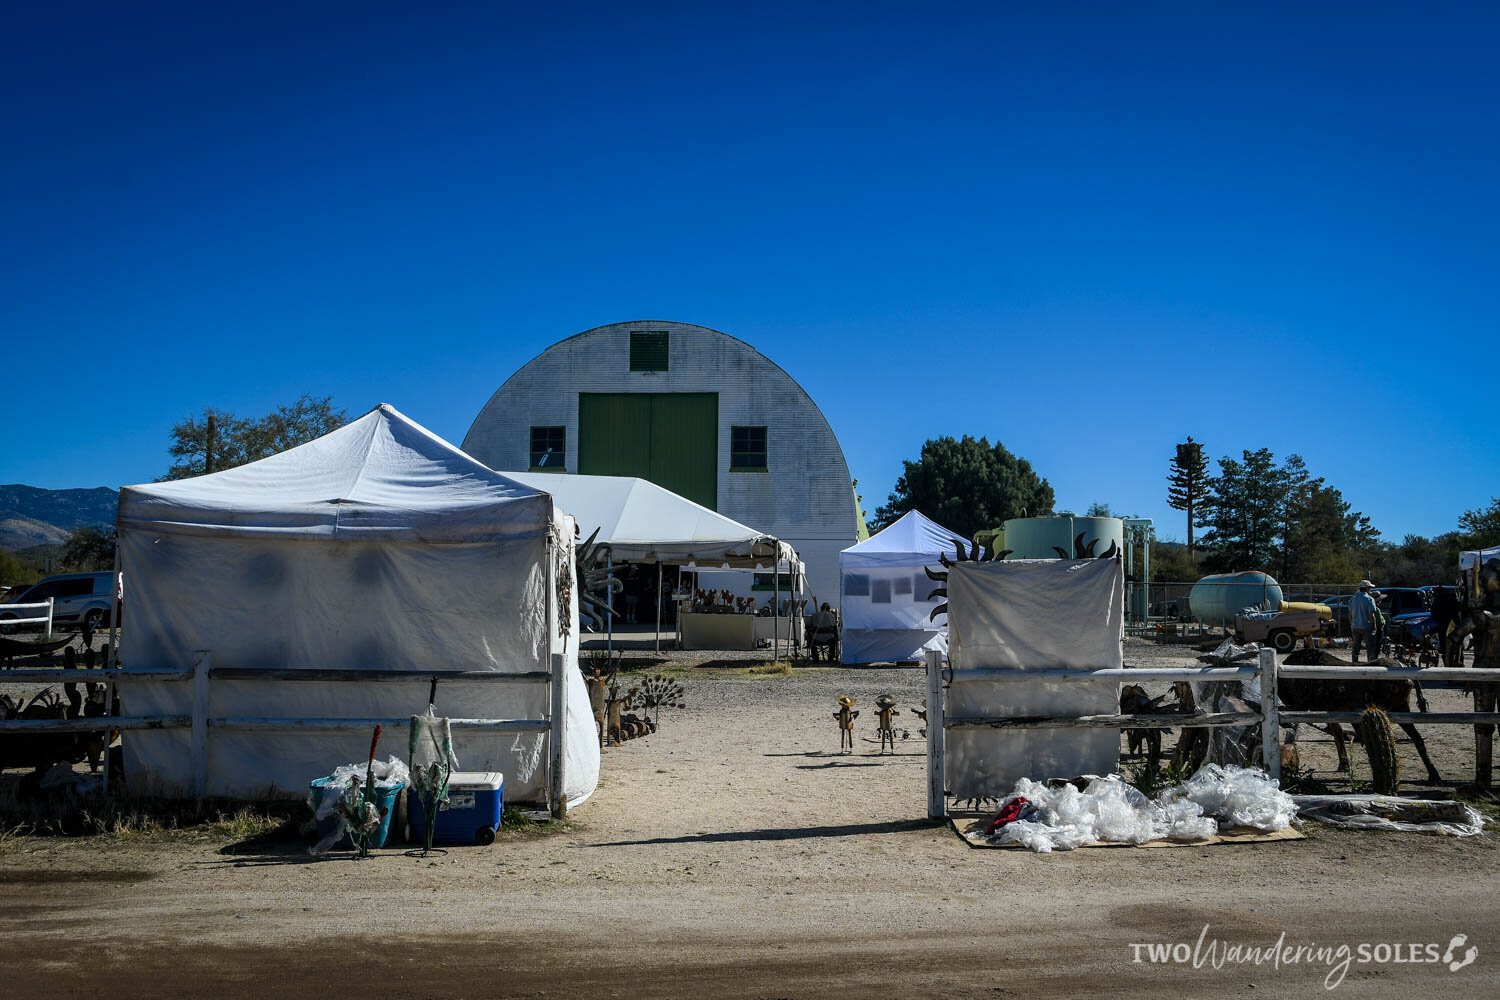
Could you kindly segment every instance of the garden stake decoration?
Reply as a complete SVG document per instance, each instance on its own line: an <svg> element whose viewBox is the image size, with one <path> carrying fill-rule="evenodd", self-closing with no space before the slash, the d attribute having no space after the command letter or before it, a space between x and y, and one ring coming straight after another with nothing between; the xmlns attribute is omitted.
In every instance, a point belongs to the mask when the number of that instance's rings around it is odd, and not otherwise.
<svg viewBox="0 0 1500 1000"><path fill-rule="evenodd" d="M853 752L853 735L854 721L859 715L859 711L853 711L853 706L857 704L857 700L847 695L839 695L836 700L840 708L832 715L840 730L840 752Z"/></svg>
<svg viewBox="0 0 1500 1000"><path fill-rule="evenodd" d="M900 713L894 708L897 703L896 699L889 694L885 693L876 698L877 717L878 723L877 728L880 741L880 752L884 753L888 745L892 754L894 751L895 733L892 724L892 717Z"/></svg>

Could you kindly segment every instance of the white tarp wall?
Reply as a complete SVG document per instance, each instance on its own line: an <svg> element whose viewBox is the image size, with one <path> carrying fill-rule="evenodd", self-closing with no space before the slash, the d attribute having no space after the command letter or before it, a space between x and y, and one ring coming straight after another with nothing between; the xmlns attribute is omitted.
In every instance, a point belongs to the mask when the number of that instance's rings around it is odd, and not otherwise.
<svg viewBox="0 0 1500 1000"><path fill-rule="evenodd" d="M1120 668L1122 664L1124 578L1122 564L1116 559L1030 560L957 564L949 573L950 658L954 669L999 668L1024 671L1042 668ZM1119 731L1111 729L1056 729L1004 730L981 727L960 727L947 730L945 769L950 793L957 798L1005 795L1019 778L1043 779L1115 772L1118 763ZM948 689L945 711L949 717L988 717L1077 716L1118 713L1118 683L993 682L980 680L955 683Z"/></svg>
<svg viewBox="0 0 1500 1000"><path fill-rule="evenodd" d="M576 600L561 609L546 568L572 576L573 521L555 510L551 497L492 472L386 405L321 439L245 467L178 482L123 489L118 522L122 567L131 580L128 620L122 631L119 657L125 671L192 667L197 649L211 650L214 668L353 669L525 672L549 670L551 652L567 652L565 798L575 804L598 784L599 753L585 686L576 667L578 627ZM272 730L209 729L207 794L234 797L305 794L309 781L368 753L370 732L288 728ZM429 680L378 682L214 679L208 717L402 718L425 710ZM546 798L548 735L455 730L456 749L463 769L502 771L508 800L541 802ZM438 713L457 718L546 719L550 710L546 684L438 680ZM134 789L182 794L193 787L189 731L180 729L125 734L126 775ZM130 684L123 693L125 714L191 714L192 682ZM378 754L407 756L405 728L386 731ZM558 619L571 623L565 640Z"/></svg>
<svg viewBox="0 0 1500 1000"><path fill-rule="evenodd" d="M849 664L920 660L927 649L947 650L947 622L941 614L935 623L930 616L944 598L928 599L942 585L926 576L925 567L940 570L939 556L945 553L952 557L961 541L958 536L913 510L882 531L863 542L840 552L842 627L841 662Z"/></svg>

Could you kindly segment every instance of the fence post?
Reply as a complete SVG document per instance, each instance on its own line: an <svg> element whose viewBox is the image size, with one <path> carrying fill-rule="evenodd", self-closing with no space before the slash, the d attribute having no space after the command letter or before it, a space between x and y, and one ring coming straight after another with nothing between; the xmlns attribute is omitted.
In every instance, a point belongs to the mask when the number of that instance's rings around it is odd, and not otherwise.
<svg viewBox="0 0 1500 1000"><path fill-rule="evenodd" d="M565 818L567 812L564 779L565 739L565 727L567 696L567 686L566 659L562 654L554 653L551 658L551 720L549 756L550 760L550 794L552 815L558 819Z"/></svg>
<svg viewBox="0 0 1500 1000"><path fill-rule="evenodd" d="M50 640L53 636L54 598L49 596L46 600L47 609L46 614L45 639Z"/></svg>
<svg viewBox="0 0 1500 1000"><path fill-rule="evenodd" d="M926 655L927 671L927 766L928 788L928 816L932 819L942 819L946 817L945 779L944 712L942 681L943 654L936 650L929 650Z"/></svg>
<svg viewBox="0 0 1500 1000"><path fill-rule="evenodd" d="M200 800L206 797L208 762L208 745L207 722L210 704L209 693L209 678L212 662L212 655L210 650L197 650L195 654L193 673L193 690L191 744L191 758L194 780L194 796Z"/></svg>
<svg viewBox="0 0 1500 1000"><path fill-rule="evenodd" d="M1265 769L1273 780L1280 782L1280 751L1279 722L1277 683L1277 664L1275 651L1269 647L1261 648L1259 655L1262 722L1262 747Z"/></svg>

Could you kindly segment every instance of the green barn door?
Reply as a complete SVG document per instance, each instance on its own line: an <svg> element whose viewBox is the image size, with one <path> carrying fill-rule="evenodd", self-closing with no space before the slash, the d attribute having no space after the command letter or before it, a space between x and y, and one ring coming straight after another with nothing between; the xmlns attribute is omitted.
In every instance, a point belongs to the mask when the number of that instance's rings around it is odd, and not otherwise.
<svg viewBox="0 0 1500 1000"><path fill-rule="evenodd" d="M716 393L580 393L579 398L578 470L580 474L634 476L646 479L712 509L716 509L717 481L718 402Z"/></svg>
<svg viewBox="0 0 1500 1000"><path fill-rule="evenodd" d="M651 452L651 481L711 509L717 509L717 450L718 430L717 393L665 393L652 395Z"/></svg>

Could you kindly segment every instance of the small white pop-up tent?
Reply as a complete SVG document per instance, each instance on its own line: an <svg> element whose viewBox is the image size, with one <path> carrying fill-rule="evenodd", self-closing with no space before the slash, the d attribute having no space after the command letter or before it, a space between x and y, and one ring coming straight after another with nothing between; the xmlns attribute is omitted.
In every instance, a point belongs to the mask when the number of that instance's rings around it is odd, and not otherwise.
<svg viewBox="0 0 1500 1000"><path fill-rule="evenodd" d="M954 555L956 545L967 545L955 534L913 510L870 538L842 551L840 558L841 580L842 662L851 664L919 660L929 648L946 652L947 625L944 615L935 623L930 617L942 599L929 600L929 595L941 586L927 577L925 567L937 567L940 554Z"/></svg>
<svg viewBox="0 0 1500 1000"><path fill-rule="evenodd" d="M323 438L242 467L182 481L127 487L121 493L118 522L122 568L132 585L119 659L126 672L193 668L199 650L210 652L212 669L199 683L135 681L124 689L126 714L190 715L197 687L204 733L198 740L185 729L129 732L125 744L126 777L134 787L237 797L306 793L309 781L367 754L373 725L350 725L346 720L399 720L425 711L433 677L439 715L489 723L455 730L455 745L463 769L502 772L509 801L578 803L598 784L599 750L586 690L577 666L578 611L573 596L573 523L545 492L501 476L384 404ZM380 754L406 756L405 726L383 737ZM562 753L550 745L554 704L565 704ZM553 654L562 655L563 691L548 693ZM359 671L402 678L352 680L338 675Z"/></svg>

